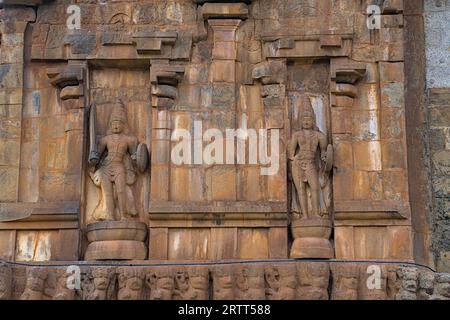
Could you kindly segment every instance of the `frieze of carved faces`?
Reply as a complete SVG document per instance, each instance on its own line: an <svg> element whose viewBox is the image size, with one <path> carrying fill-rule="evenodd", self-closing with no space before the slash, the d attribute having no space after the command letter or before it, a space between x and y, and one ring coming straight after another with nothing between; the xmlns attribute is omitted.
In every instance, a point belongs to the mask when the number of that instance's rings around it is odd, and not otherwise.
<svg viewBox="0 0 450 320"><path fill-rule="evenodd" d="M91 267L88 271L88 275L85 280L83 284L83 299L88 300L112 300L115 287L115 277L116 275L114 267L103 267Z"/></svg>
<svg viewBox="0 0 450 320"><path fill-rule="evenodd" d="M75 285L75 283L71 277L73 274L67 271L66 267L61 267L55 269L56 277L56 288L55 293L53 296L53 300L74 300L77 292L75 288L68 288L69 284Z"/></svg>
<svg viewBox="0 0 450 320"><path fill-rule="evenodd" d="M357 265L349 263L342 264L336 264L332 265L333 286L332 289L332 300L358 300L359 269Z"/></svg>
<svg viewBox="0 0 450 320"><path fill-rule="evenodd" d="M145 278L144 272L142 268L136 267L117 267L118 287L118 292L117 296L118 300L139 300L142 298L143 286Z"/></svg>
<svg viewBox="0 0 450 320"><path fill-rule="evenodd" d="M12 295L12 270L10 266L6 264L2 263L0 263L0 300L7 300L11 299Z"/></svg>
<svg viewBox="0 0 450 320"><path fill-rule="evenodd" d="M265 272L266 292L266 296L268 300L296 300L297 276L296 264L285 264L283 265L278 265L266 267Z"/></svg>
<svg viewBox="0 0 450 320"><path fill-rule="evenodd" d="M25 289L21 296L20 295L20 300L42 300L44 293L45 285L48 275L48 269L41 267L28 267L26 270L26 280Z"/></svg>
<svg viewBox="0 0 450 320"><path fill-rule="evenodd" d="M235 299L235 292L234 288L235 282L235 278L234 271L232 266L224 265L219 265L214 268L213 273L213 300L231 300Z"/></svg>
<svg viewBox="0 0 450 320"><path fill-rule="evenodd" d="M207 268L201 267L185 267L187 268L178 269L175 273L175 279L174 277L175 285L174 294L173 298L177 300L207 300L209 297L209 272Z"/></svg>
<svg viewBox="0 0 450 320"><path fill-rule="evenodd" d="M317 262L306 263L297 263L297 299L302 300L328 300L329 296L328 291L330 275L330 268L328 263Z"/></svg>
<svg viewBox="0 0 450 320"><path fill-rule="evenodd" d="M174 292L174 285L175 287L173 272L171 268L167 267L156 267L154 268L150 268L146 270L145 281L147 286L150 291L149 300L171 300Z"/></svg>
<svg viewBox="0 0 450 320"><path fill-rule="evenodd" d="M265 300L265 290L264 273L264 269L259 265L250 265L248 266L236 266L235 270L236 274L236 298L239 300Z"/></svg>

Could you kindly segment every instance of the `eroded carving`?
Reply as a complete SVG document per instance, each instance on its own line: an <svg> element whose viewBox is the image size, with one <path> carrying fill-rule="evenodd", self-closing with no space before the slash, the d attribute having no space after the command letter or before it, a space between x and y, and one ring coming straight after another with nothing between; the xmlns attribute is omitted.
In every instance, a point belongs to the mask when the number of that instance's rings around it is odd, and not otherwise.
<svg viewBox="0 0 450 320"><path fill-rule="evenodd" d="M145 279L147 286L150 290L149 300L171 300L173 295L174 291L175 284L173 276L173 271L168 267L161 267L157 268L153 268L147 271Z"/></svg>
<svg viewBox="0 0 450 320"><path fill-rule="evenodd" d="M235 288L234 290L235 282L235 277L232 266L218 266L214 268L213 275L213 300L233 300L235 297Z"/></svg>
<svg viewBox="0 0 450 320"><path fill-rule="evenodd" d="M208 291L209 287L209 273L207 268L199 267L190 267L176 271L175 278L175 286L173 299L177 300L207 300L209 295Z"/></svg>
<svg viewBox="0 0 450 320"><path fill-rule="evenodd" d="M83 300L112 300L115 289L115 282L116 278L115 268L111 267L91 267L88 271L87 276L83 284Z"/></svg>
<svg viewBox="0 0 450 320"><path fill-rule="evenodd" d="M30 267L26 269L26 282L25 289L21 296L20 295L20 300L42 300L44 293L45 285L48 275L48 270L43 267Z"/></svg>
<svg viewBox="0 0 450 320"><path fill-rule="evenodd" d="M291 249L291 257L298 258L333 258L333 251L329 238L331 234L331 222L329 218L330 196L329 185L333 159L333 149L326 136L316 127L316 117L309 98L303 95L301 101L299 122L301 130L294 132L289 142L288 151L290 174L290 178L294 186L294 192L292 196L299 205L299 213L294 212L291 228L295 239Z"/></svg>
<svg viewBox="0 0 450 320"><path fill-rule="evenodd" d="M74 300L76 295L76 281L78 280L71 278L74 276L70 271L69 273L67 268L62 267L60 268L56 268L55 272L56 274L56 286L55 293L52 300ZM73 287L69 286L73 285Z"/></svg>
<svg viewBox="0 0 450 320"><path fill-rule="evenodd" d="M332 300L358 300L359 269L359 265L352 263L345 263L341 264L334 264L331 266L333 279Z"/></svg>
<svg viewBox="0 0 450 320"><path fill-rule="evenodd" d="M330 278L330 268L328 264L319 262L317 263L299 263L297 266L298 285L297 286L297 299L302 300L328 300L329 298L328 290Z"/></svg>
<svg viewBox="0 0 450 320"><path fill-rule="evenodd" d="M136 267L117 267L118 285L118 292L117 296L118 300L140 300L142 297L143 286L145 278L145 276L142 268Z"/></svg>
<svg viewBox="0 0 450 320"><path fill-rule="evenodd" d="M12 293L12 271L10 266L6 264L0 262L0 300L7 300L11 299Z"/></svg>
<svg viewBox="0 0 450 320"><path fill-rule="evenodd" d="M257 265L251 265L243 267L240 266L236 268L236 298L240 300L265 300L265 290L264 273L264 269Z"/></svg>
<svg viewBox="0 0 450 320"><path fill-rule="evenodd" d="M288 264L286 265L282 265L266 267L265 273L266 287L266 296L268 300L296 300L297 276L296 264Z"/></svg>

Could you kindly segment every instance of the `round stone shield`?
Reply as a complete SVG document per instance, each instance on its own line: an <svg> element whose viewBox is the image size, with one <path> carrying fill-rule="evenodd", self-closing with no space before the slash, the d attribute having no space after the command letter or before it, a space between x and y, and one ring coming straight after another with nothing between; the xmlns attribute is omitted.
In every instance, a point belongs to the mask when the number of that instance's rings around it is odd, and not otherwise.
<svg viewBox="0 0 450 320"><path fill-rule="evenodd" d="M139 172L142 173L148 168L149 162L149 154L147 146L145 143L140 143L137 148L136 155L136 161L137 167Z"/></svg>

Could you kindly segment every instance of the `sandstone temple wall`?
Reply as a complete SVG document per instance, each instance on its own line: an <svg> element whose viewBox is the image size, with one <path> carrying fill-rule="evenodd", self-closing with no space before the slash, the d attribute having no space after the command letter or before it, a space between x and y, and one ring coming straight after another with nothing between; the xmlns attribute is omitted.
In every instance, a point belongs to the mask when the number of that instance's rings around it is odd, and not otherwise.
<svg viewBox="0 0 450 320"><path fill-rule="evenodd" d="M448 36L441 24L450 8L447 0L424 1L372 0L256 0L250 1L152 0L100 2L88 0L6 1L0 12L0 259L9 261L1 273L12 282L11 298L110 298L150 298L154 292L166 298L221 298L422 299L448 298L448 276L426 271L425 266L448 272L448 157L450 126L448 119L448 48L443 48ZM64 267L81 264L86 283L82 291L66 291ZM367 264L382 266L383 289L367 291ZM180 263L185 261L204 263L198 267L156 266L151 263ZM115 286L110 292L96 289L96 277ZM377 27L367 9L373 4L379 9ZM111 268L90 267L91 261L111 261ZM128 290L128 280L137 282L143 291ZM119 266L124 260L137 266ZM32 292L33 283L38 283L39 292ZM216 262L230 261L230 267Z"/></svg>

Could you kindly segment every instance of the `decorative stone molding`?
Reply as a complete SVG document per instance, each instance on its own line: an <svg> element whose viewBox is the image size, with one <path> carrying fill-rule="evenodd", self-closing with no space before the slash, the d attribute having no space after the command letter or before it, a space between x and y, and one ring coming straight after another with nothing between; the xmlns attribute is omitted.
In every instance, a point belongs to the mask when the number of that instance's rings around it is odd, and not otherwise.
<svg viewBox="0 0 450 320"><path fill-rule="evenodd" d="M3 285L0 299L5 300L23 299L52 300L120 300L134 299L141 300L206 300L210 299L219 300L227 299L246 300L254 299L263 300L402 300L450 300L450 274L441 274L412 266L395 264L306 262L296 262L292 261L263 263L233 263L229 264L212 266L204 265L183 266L170 264L157 266L151 264L104 266L98 261L95 266L88 263L80 264L81 278L81 288L77 290L67 289L67 266L62 265L42 266L11 266L0 262L0 281ZM367 289L368 268L379 268L381 280L380 288ZM24 273L25 277L18 277L12 281L12 274Z"/></svg>
<svg viewBox="0 0 450 320"><path fill-rule="evenodd" d="M210 19L221 18L232 19L236 18L245 19L248 17L249 11L247 5L243 3L212 3L208 2L199 8L199 12L201 16L202 16L204 20Z"/></svg>
<svg viewBox="0 0 450 320"><path fill-rule="evenodd" d="M147 255L147 248L144 242L147 236L147 227L145 223L134 221L102 221L100 222L92 223L87 226L87 237L89 244L85 253L85 260L144 260Z"/></svg>
<svg viewBox="0 0 450 320"><path fill-rule="evenodd" d="M183 75L185 70L185 67L181 65L175 65L167 63L160 63L157 60L156 63L152 64L150 74L150 79L152 86L152 106L156 108L161 108L166 109L171 108L174 104L177 97L177 86Z"/></svg>

